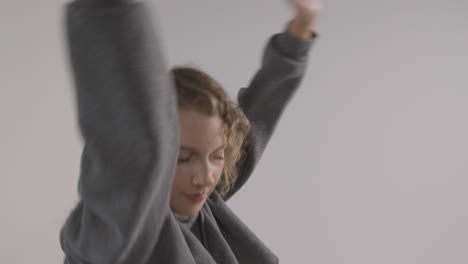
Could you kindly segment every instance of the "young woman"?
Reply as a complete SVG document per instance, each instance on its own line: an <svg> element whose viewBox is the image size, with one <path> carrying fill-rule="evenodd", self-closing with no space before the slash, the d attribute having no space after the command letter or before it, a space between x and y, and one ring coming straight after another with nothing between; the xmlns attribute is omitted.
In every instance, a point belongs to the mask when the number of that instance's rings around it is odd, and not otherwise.
<svg viewBox="0 0 468 264"><path fill-rule="evenodd" d="M192 264L278 263L278 259L241 221L225 204L245 183L260 158L287 103L298 87L305 71L308 52L315 36L313 27L320 9L318 0L289 0L297 13L284 32L272 36L265 49L261 67L248 87L239 91L238 106L231 101L219 83L208 75L193 67L175 67L168 74L159 38L144 4L128 0L77 0L67 5L67 32L70 58L75 82L80 130L85 140L79 183L80 201L68 218L61 232L61 246L66 255L64 263L75 264L145 264L149 263Z"/></svg>

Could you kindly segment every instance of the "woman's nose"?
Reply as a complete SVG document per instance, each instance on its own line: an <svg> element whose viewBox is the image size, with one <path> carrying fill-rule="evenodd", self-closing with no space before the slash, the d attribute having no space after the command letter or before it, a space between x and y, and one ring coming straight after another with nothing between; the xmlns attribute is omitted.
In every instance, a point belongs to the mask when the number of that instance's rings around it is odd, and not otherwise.
<svg viewBox="0 0 468 264"><path fill-rule="evenodd" d="M214 169L212 165L207 161L201 161L196 165L196 169L195 167L194 170L193 184L197 186L204 187L211 187L214 183Z"/></svg>

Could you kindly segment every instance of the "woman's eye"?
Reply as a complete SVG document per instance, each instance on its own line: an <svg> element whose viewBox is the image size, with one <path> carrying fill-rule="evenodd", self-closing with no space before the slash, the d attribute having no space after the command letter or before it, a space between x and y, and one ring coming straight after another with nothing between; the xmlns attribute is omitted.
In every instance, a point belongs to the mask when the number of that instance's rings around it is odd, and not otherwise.
<svg viewBox="0 0 468 264"><path fill-rule="evenodd" d="M224 155L222 154L218 154L211 156L214 158L212 159L219 160L224 160Z"/></svg>
<svg viewBox="0 0 468 264"><path fill-rule="evenodd" d="M190 162L191 158L192 157L179 157L178 160L179 163L186 163Z"/></svg>

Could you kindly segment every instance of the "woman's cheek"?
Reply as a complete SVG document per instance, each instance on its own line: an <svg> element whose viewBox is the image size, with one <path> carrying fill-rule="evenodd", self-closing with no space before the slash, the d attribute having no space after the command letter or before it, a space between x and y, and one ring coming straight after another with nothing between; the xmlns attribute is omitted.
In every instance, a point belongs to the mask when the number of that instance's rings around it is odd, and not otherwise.
<svg viewBox="0 0 468 264"><path fill-rule="evenodd" d="M191 173L191 168L190 164L180 163L181 164L177 164L176 169L176 178L178 178L180 180L184 178L189 177Z"/></svg>
<svg viewBox="0 0 468 264"><path fill-rule="evenodd" d="M216 174L216 184L218 183L222 175L222 173L224 169L224 162L222 166L221 164L217 169Z"/></svg>

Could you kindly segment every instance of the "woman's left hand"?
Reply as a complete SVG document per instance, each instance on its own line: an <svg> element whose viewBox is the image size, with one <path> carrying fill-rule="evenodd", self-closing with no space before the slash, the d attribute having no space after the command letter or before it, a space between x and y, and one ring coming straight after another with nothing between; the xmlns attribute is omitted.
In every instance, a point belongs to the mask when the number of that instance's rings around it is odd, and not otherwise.
<svg viewBox="0 0 468 264"><path fill-rule="evenodd" d="M320 0L285 0L296 10L296 15L289 25L288 30L291 34L299 38L304 39L308 39L312 37L311 31L315 31L316 23L320 12L322 7Z"/></svg>
<svg viewBox="0 0 468 264"><path fill-rule="evenodd" d="M322 7L321 1L319 0L287 0L291 6L295 9L297 14L296 15L297 17L306 20L314 21L317 19Z"/></svg>

